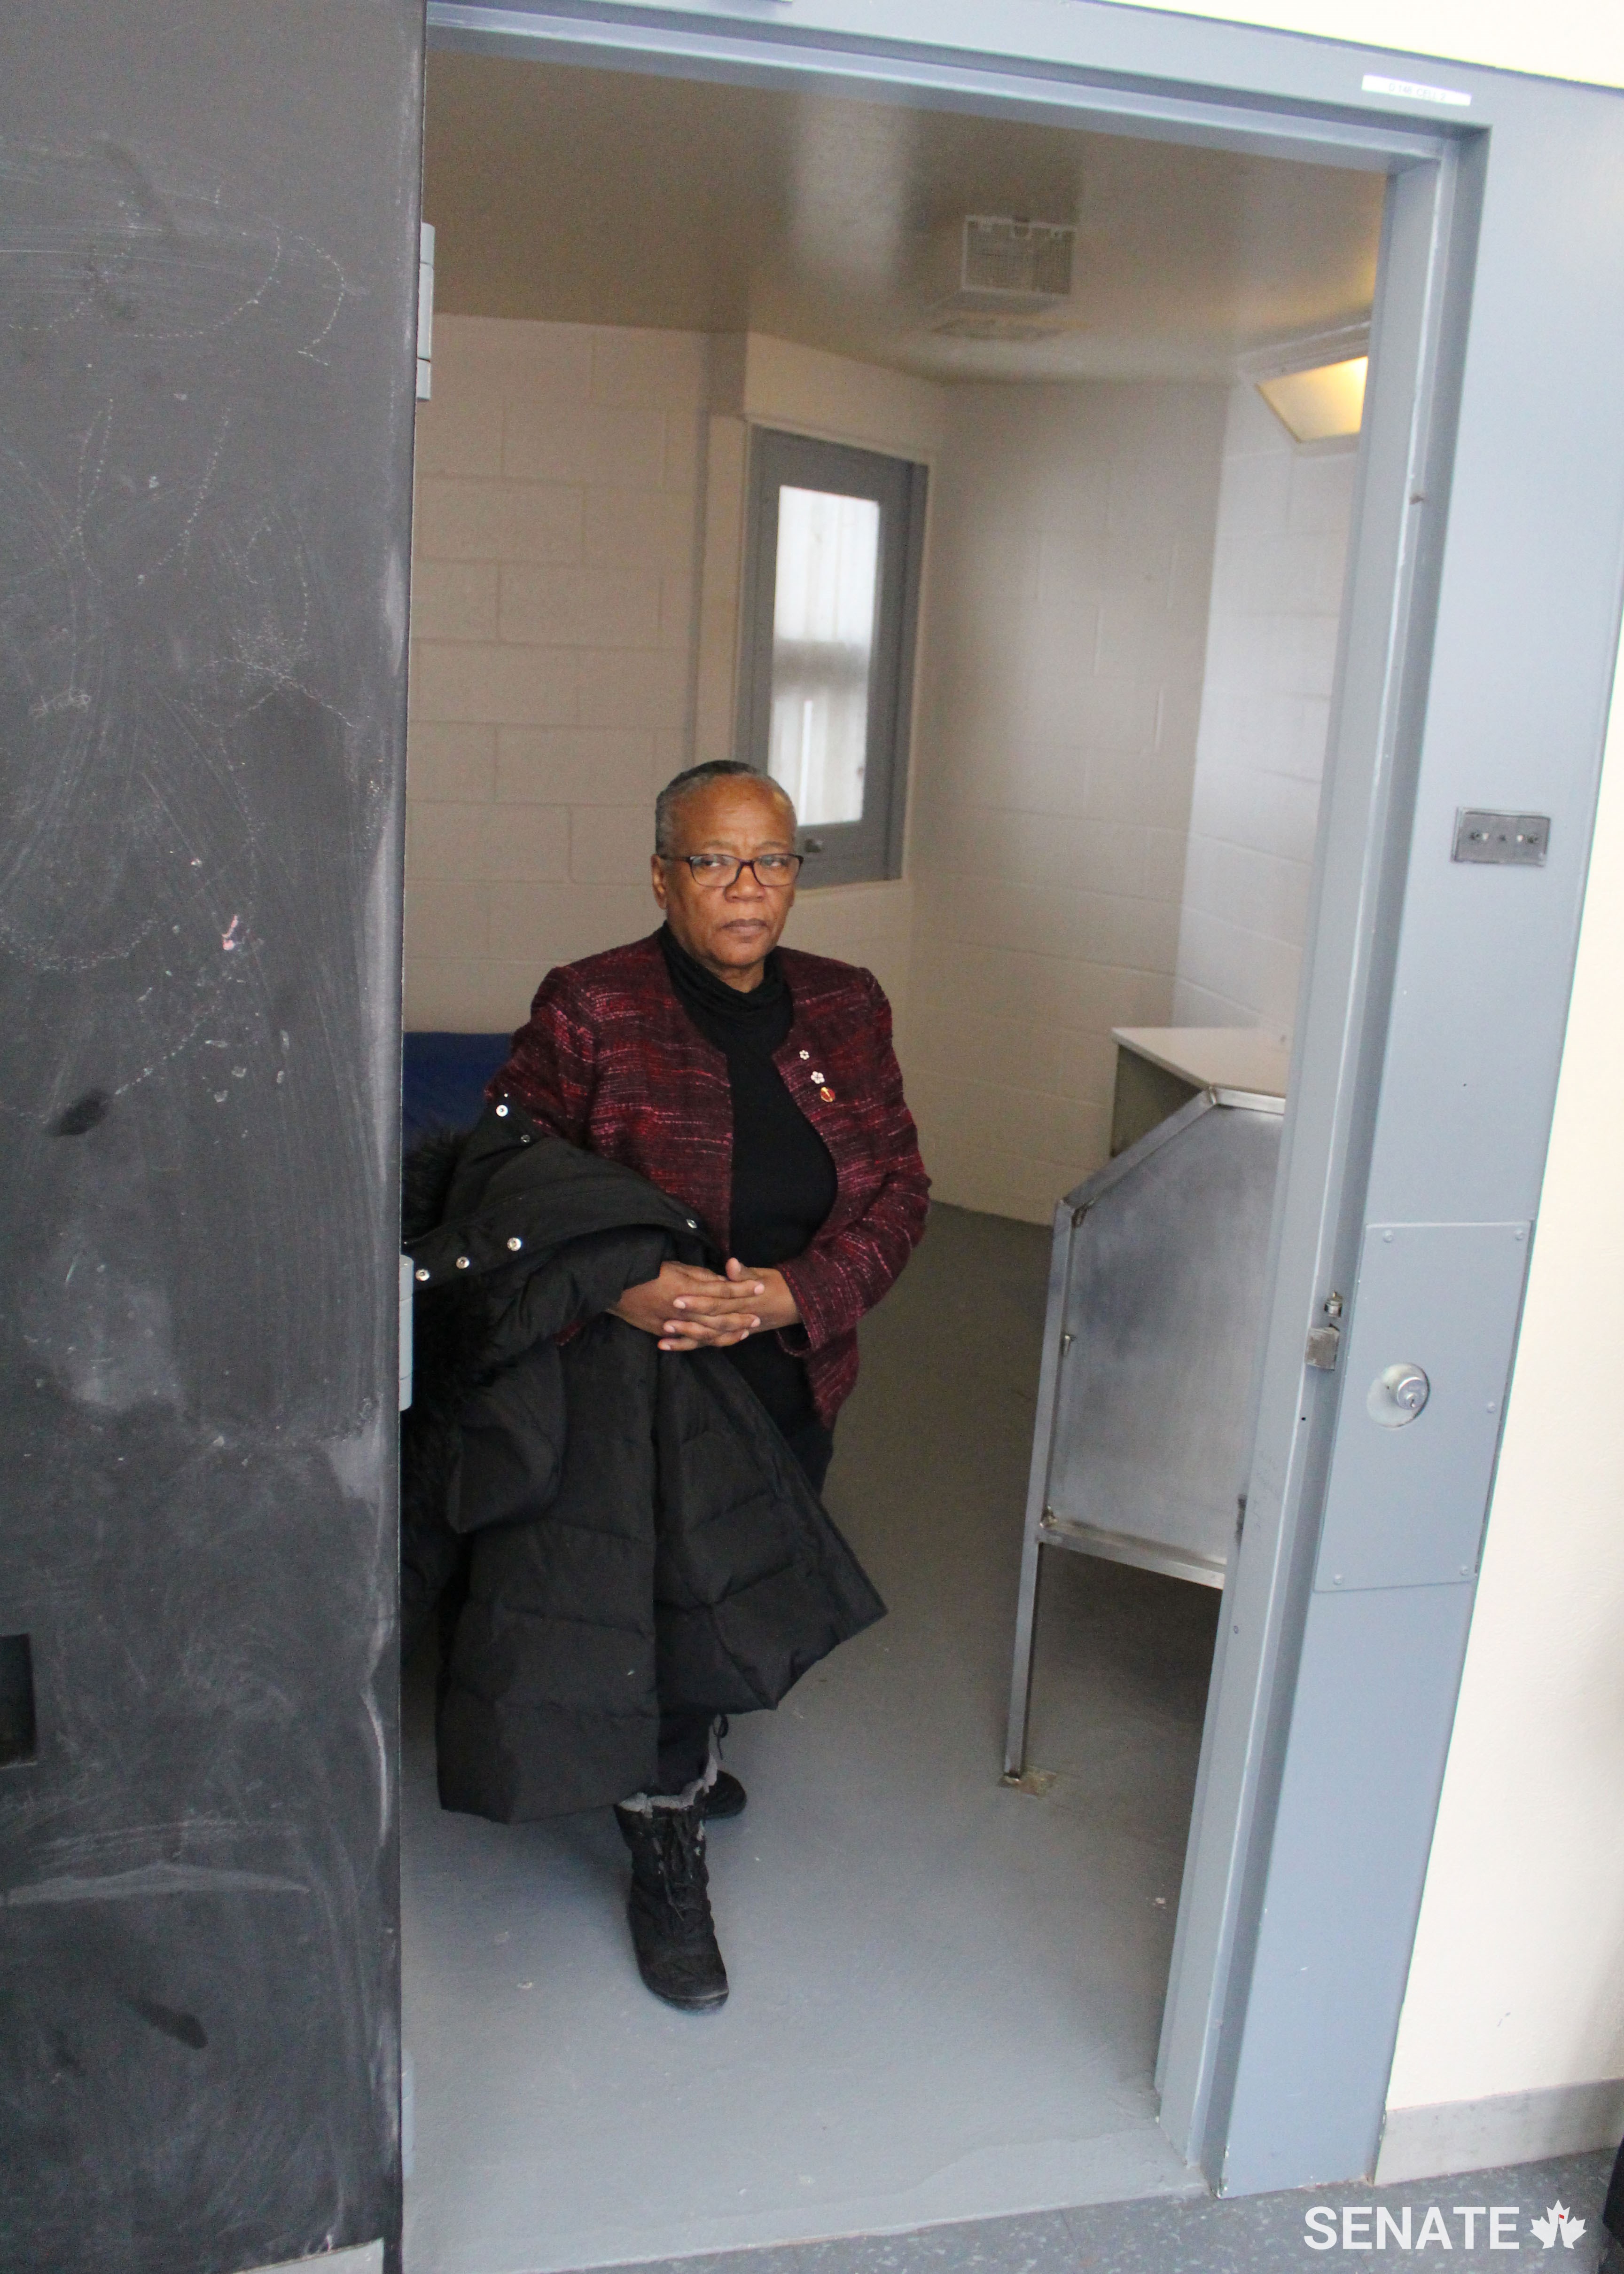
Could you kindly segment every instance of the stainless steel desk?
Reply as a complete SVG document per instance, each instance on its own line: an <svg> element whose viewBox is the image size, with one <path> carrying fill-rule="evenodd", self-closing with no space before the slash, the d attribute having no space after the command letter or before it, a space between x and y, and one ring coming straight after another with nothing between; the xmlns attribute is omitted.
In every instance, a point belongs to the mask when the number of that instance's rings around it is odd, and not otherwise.
<svg viewBox="0 0 1624 2274"><path fill-rule="evenodd" d="M1284 1096L1289 1070L1289 1046L1259 1029L1226 1028L1124 1028L1111 1030L1117 1048L1110 1151L1113 1159L1205 1088L1221 1088Z"/></svg>
<svg viewBox="0 0 1624 2274"><path fill-rule="evenodd" d="M1244 1479L1251 1382L1259 1323L1284 1098L1259 1092L1207 1087L1057 1205L1014 1645L1005 1773L1011 1781L1023 1775L1041 1550L1069 1548L1222 1588Z"/></svg>

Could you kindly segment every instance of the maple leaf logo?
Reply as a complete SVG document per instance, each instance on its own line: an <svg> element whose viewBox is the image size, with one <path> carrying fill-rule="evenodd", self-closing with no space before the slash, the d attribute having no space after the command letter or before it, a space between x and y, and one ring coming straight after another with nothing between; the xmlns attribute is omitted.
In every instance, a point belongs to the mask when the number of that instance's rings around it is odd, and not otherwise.
<svg viewBox="0 0 1624 2274"><path fill-rule="evenodd" d="M1543 2248L1548 2250L1553 2248L1560 2233L1565 2248L1572 2249L1586 2230L1586 2221L1575 2218L1559 2200L1543 2218L1530 2219L1531 2229L1540 2240Z"/></svg>

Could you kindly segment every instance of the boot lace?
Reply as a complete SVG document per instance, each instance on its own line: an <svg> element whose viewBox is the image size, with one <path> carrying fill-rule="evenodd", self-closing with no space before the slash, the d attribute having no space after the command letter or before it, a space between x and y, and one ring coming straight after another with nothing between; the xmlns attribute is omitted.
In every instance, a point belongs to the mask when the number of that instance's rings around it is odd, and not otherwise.
<svg viewBox="0 0 1624 2274"><path fill-rule="evenodd" d="M700 1924L709 1916L708 1871L704 1855L703 1825L686 1822L673 1811L656 1848L654 1861L660 1893L679 1923L685 1928Z"/></svg>

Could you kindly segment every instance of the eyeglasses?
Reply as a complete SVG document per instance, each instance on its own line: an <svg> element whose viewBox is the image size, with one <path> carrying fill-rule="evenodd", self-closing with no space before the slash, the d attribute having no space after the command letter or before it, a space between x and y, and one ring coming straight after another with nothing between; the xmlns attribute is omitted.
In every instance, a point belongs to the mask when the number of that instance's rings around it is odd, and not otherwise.
<svg viewBox="0 0 1624 2274"><path fill-rule="evenodd" d="M705 890L726 890L735 885L744 869L749 869L760 888L770 892L786 890L793 885L804 862L801 854L766 854L748 861L717 854L697 854L689 855L659 856L670 866L680 861L687 865L697 885Z"/></svg>

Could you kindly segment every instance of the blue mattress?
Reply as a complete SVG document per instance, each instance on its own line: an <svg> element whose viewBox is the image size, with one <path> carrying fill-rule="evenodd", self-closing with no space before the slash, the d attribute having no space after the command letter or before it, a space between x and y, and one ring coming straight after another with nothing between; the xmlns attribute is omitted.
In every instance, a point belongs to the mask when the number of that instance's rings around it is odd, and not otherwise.
<svg viewBox="0 0 1624 2274"><path fill-rule="evenodd" d="M402 1093L403 1142L407 1147L432 1130L466 1130L477 1121L484 1109L484 1087L509 1055L512 1035L433 1031L407 1032L403 1037Z"/></svg>

